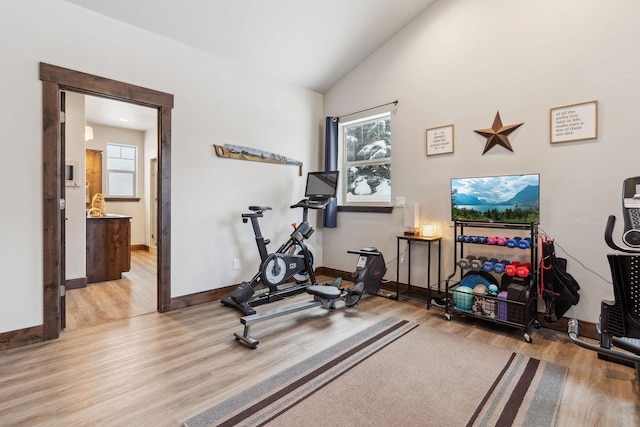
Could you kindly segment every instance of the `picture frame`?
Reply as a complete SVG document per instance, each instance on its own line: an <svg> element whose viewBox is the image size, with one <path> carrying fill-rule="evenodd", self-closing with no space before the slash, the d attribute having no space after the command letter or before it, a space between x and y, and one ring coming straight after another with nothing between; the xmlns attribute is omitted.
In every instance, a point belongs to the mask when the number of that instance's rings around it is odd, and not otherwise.
<svg viewBox="0 0 640 427"><path fill-rule="evenodd" d="M452 124L426 129L426 155L430 156L453 153L454 151L454 125Z"/></svg>
<svg viewBox="0 0 640 427"><path fill-rule="evenodd" d="M559 143L597 139L598 135L598 128L597 124L598 114L598 100L585 102L563 106L550 109L550 144Z"/></svg>

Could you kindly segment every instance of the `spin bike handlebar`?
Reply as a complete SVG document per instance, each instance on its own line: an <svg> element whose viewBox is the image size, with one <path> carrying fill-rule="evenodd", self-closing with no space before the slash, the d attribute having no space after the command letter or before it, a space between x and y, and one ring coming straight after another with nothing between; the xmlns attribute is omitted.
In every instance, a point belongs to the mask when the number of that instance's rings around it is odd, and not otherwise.
<svg viewBox="0 0 640 427"><path fill-rule="evenodd" d="M308 209L323 209L328 205L331 200L332 199L328 199L319 201L313 201L309 199L303 199L301 200L295 204L290 206L290 208L303 207L301 208Z"/></svg>
<svg viewBox="0 0 640 427"><path fill-rule="evenodd" d="M331 199L329 199L318 201L314 201L305 198L301 200L295 204L290 206L290 208L295 208L299 207L303 208L303 223L307 223L308 219L308 210L311 209L317 210L318 209L324 209L329 203Z"/></svg>

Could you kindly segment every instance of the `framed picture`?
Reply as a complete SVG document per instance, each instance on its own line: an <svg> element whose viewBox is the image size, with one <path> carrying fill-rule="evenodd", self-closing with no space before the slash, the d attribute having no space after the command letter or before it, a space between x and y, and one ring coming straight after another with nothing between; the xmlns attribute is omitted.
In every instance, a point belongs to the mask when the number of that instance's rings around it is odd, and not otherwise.
<svg viewBox="0 0 640 427"><path fill-rule="evenodd" d="M431 128L426 130L426 155L429 156L442 154L453 153L454 149L454 124Z"/></svg>
<svg viewBox="0 0 640 427"><path fill-rule="evenodd" d="M553 108L550 109L550 143L556 143L594 139L597 139L597 116L598 108L597 101L590 101L582 103Z"/></svg>

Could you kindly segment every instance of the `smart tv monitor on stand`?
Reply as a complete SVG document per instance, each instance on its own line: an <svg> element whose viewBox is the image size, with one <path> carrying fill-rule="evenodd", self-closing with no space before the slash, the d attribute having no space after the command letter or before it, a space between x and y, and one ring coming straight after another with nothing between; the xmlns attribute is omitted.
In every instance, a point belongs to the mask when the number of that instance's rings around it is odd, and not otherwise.
<svg viewBox="0 0 640 427"><path fill-rule="evenodd" d="M323 172L308 172L305 194L305 198L307 198L313 202L321 202L328 201L332 198L335 198L337 193L338 179L339 171L325 171Z"/></svg>

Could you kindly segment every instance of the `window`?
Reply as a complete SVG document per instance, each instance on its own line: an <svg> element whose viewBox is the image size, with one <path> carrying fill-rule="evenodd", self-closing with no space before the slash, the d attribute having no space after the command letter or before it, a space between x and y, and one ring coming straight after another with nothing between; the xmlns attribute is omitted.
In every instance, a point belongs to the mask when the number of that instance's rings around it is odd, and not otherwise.
<svg viewBox="0 0 640 427"><path fill-rule="evenodd" d="M109 197L137 197L137 147L117 144L107 144L107 192Z"/></svg>
<svg viewBox="0 0 640 427"><path fill-rule="evenodd" d="M358 204L365 203L375 205L391 205L391 113L384 113L340 124L343 150L342 165L343 202L347 204Z"/></svg>

